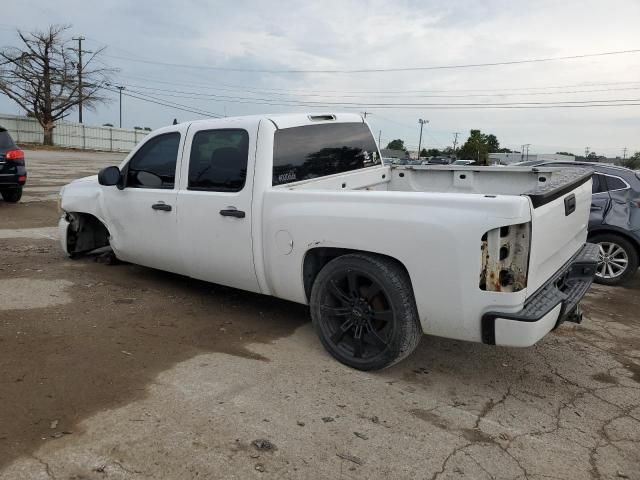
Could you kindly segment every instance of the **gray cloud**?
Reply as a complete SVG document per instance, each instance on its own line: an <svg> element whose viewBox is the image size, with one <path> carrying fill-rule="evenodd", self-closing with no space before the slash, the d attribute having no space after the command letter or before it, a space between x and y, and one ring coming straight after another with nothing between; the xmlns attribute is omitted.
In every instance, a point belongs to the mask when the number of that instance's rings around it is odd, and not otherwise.
<svg viewBox="0 0 640 480"><path fill-rule="evenodd" d="M102 3L61 0L13 2L3 6L3 19L19 19L18 26L27 30L53 23L72 23L74 33L86 35L88 48L109 45L104 61L121 69L118 82L126 85L244 97L300 99L303 94L326 95L322 92L442 90L452 91L485 90L506 94L500 97L452 98L359 98L363 102L494 102L640 98L640 90L511 97L514 88L638 81L633 87L640 87L640 54L512 66L420 72L340 75L334 74L279 74L229 72L151 65L115 57L197 65L255 69L350 69L476 63L640 48L637 20L640 16L640 4L634 0L595 1L468 1L464 0L279 2L190 0L179 2L162 2L114 0ZM579 151L585 146L610 155L620 154L623 146L638 150L638 106L631 107L528 110L411 110L366 108L373 128L382 130L383 139L403 138L410 144L417 144L417 117L429 118L427 146L449 145L454 131L466 132L472 127L495 133L505 146L533 143L533 150L568 149ZM264 105L165 96L181 94L146 90L150 95L217 113L242 114L311 109L307 107ZM125 97L125 124L158 127L174 120L188 120L195 115ZM86 115L89 122L100 123L117 121L117 102ZM0 24L0 45L15 43L12 25ZM18 112L14 104L0 96L0 111ZM619 85L592 88L623 88ZM320 97L305 97L317 101Z"/></svg>

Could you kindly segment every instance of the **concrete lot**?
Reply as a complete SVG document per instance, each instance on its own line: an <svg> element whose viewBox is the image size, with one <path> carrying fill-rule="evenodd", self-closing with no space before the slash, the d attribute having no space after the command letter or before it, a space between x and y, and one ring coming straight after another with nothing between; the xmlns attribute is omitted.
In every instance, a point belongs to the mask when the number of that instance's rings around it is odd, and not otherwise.
<svg viewBox="0 0 640 480"><path fill-rule="evenodd" d="M564 325L531 349L506 349L425 336L416 353L402 363L379 373L363 373L341 366L325 353L312 330L306 307L131 265L106 266L91 259L70 260L63 256L55 240L56 192L70 179L97 172L99 167L120 162L121 155L71 152L26 151L30 178L21 205L0 204L0 479L276 478L565 479L640 478L640 280L626 288L593 287L585 302L586 318L582 325Z"/></svg>

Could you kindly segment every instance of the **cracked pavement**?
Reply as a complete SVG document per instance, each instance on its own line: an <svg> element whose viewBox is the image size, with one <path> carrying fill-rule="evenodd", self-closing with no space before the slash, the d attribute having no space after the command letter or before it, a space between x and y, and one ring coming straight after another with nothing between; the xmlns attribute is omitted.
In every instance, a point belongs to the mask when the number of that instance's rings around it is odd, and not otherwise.
<svg viewBox="0 0 640 480"><path fill-rule="evenodd" d="M582 325L564 324L537 345L527 349L499 348L425 336L415 354L400 364L375 374L355 371L338 364L324 352L311 327L305 307L130 265L107 266L90 259L72 261L63 257L53 236L57 213L52 199L61 183L114 162L115 156L96 153L27 151L31 179L22 205L0 204L0 299L0 451L0 479L292 478L540 479L640 479L640 277L625 289L594 285L583 303L585 319ZM258 449L253 440L267 439L274 447ZM46 174L53 167L55 182Z"/></svg>

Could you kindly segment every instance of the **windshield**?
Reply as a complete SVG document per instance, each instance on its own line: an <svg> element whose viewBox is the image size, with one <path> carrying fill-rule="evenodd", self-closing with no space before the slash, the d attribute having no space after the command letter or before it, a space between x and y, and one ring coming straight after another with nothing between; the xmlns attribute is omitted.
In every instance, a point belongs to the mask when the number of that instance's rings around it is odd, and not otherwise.
<svg viewBox="0 0 640 480"><path fill-rule="evenodd" d="M382 164L376 143L367 125L363 123L337 123L331 124L310 125L276 130L274 140L273 186L340 173Z"/></svg>

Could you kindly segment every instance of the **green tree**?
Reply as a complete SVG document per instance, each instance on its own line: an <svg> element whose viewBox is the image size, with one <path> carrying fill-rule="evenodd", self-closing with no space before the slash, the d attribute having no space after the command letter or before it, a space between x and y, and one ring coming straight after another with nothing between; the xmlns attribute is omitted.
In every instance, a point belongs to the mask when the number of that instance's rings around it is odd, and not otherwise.
<svg viewBox="0 0 640 480"><path fill-rule="evenodd" d="M485 135L485 141L488 147L488 152L493 153L498 152L500 150L500 146L499 142L497 138L494 134L487 134L489 135Z"/></svg>
<svg viewBox="0 0 640 480"><path fill-rule="evenodd" d="M483 134L479 129L471 129L469 138L462 146L458 152L458 157L462 159L471 159L476 161L480 164L486 165L488 161L489 146L487 142L487 136Z"/></svg>
<svg viewBox="0 0 640 480"><path fill-rule="evenodd" d="M405 144L404 146L404 141L400 139L395 139L388 143L387 147L385 148L389 149L406 151Z"/></svg>
<svg viewBox="0 0 640 480"><path fill-rule="evenodd" d="M425 151L426 154L423 156L432 157L442 156L442 152L439 149L435 148L432 148L427 150L425 149L422 150Z"/></svg>
<svg viewBox="0 0 640 480"><path fill-rule="evenodd" d="M575 154L568 152L562 151L560 152L554 152L558 155L562 155L575 156Z"/></svg>
<svg viewBox="0 0 640 480"><path fill-rule="evenodd" d="M621 165L627 168L634 170L640 170L640 152L636 152L629 158L625 159L621 161Z"/></svg>

